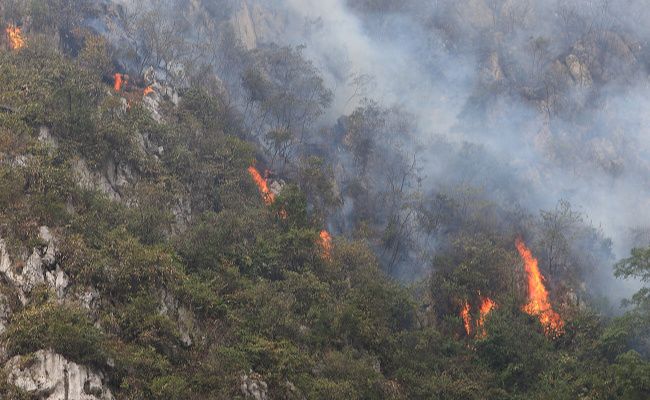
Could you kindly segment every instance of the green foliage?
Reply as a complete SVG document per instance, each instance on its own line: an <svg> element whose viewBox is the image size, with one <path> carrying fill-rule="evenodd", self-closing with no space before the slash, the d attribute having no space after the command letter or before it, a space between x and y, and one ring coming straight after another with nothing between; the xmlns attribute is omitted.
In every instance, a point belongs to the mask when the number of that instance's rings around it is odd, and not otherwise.
<svg viewBox="0 0 650 400"><path fill-rule="evenodd" d="M46 293L42 296L32 293L33 302L22 311L13 315L10 324L2 337L11 355L19 354L24 355L34 352L40 349L51 349L72 361L82 364L91 364L101 367L105 365L107 358L107 353L103 334L96 328L83 311L72 306L61 305ZM34 290L46 291L45 287L40 287Z"/></svg>
<svg viewBox="0 0 650 400"><path fill-rule="evenodd" d="M240 140L224 98L211 96L201 87L186 88L177 107L160 107L166 124L156 122L134 94L113 92L97 78L109 69L105 39L85 31L59 45L69 54L78 54L77 63L48 49L35 35L75 30L86 1L29 2L29 8L10 12L31 14L35 43L19 52L0 51L0 180L0 236L8 242L14 269L39 243L38 226L48 225L60 240L56 263L72 280L62 303L41 286L29 294L31 301L24 309L10 292L13 314L2 337L9 356L49 348L76 362L103 369L116 397L134 399L234 398L240 395L241 376L252 370L268 384L271 398L446 399L648 398L650 388L647 358L648 290L644 288L631 299L638 308L611 323L585 310L564 306L564 334L548 339L540 322L522 311L523 273L509 233L496 234L494 206L478 190L462 185L419 207L417 166L404 154L376 157L411 133L409 115L366 101L347 118L342 136L359 174L350 178L345 194L355 202L355 229L365 242L338 237L328 251L319 238L322 222L340 204L331 166L321 157L305 157L289 174L299 185L287 184L271 206L264 206L258 190L247 171L254 159L255 146ZM314 66L302 58L302 50L270 46L250 53L255 65L242 71L248 117L254 117L276 156L287 160L296 145L303 142L332 98ZM429 235L447 234L427 281L411 288L390 280L380 269L374 246L398 257L397 247L414 251L408 236L417 210ZM97 191L79 188L72 164L81 158L94 171L123 162L133 168L138 180L122 193L123 203L113 201ZM580 218L561 201L555 211L542 212L542 244L553 248L552 268L560 271L574 260L556 258L576 233L570 225ZM486 317L484 332L465 335L459 313L462 301L470 303L474 319L482 297L488 296L500 305ZM617 275L647 278L650 255L639 249L617 264ZM402 2L350 2L356 11L370 12L400 9ZM167 70L178 53L162 44L150 54L138 53L134 59L163 56ZM147 157L137 141L139 133L164 149L160 157ZM159 37L167 32L143 25L160 17L155 12L139 22L140 32ZM75 306L78 293L99 291L89 310ZM14 398L31 398L10 386L0 375L0 392ZM43 127L57 140L53 146L37 144L36 134ZM193 341L189 346L180 339L186 327ZM470 160L477 149L468 146L464 154ZM62 16L56 5L72 13ZM122 96L132 105L125 111Z"/></svg>
<svg viewBox="0 0 650 400"><path fill-rule="evenodd" d="M81 51L79 53L77 58L80 64L97 74L99 76L108 75L111 71L112 63L111 58L109 53L110 45L106 39L101 35L94 34L90 31L85 29L77 29L74 33L83 43Z"/></svg>
<svg viewBox="0 0 650 400"><path fill-rule="evenodd" d="M189 385L185 378L177 375L169 375L167 376L155 378L151 386L151 391L154 397L160 399L179 400L183 400L187 398L188 387Z"/></svg>
<svg viewBox="0 0 650 400"><path fill-rule="evenodd" d="M298 180L301 190L307 198L311 207L311 215L318 220L325 220L342 202L335 192L335 185L334 172L332 166L326 162L324 158L313 156L300 161L298 167Z"/></svg>
<svg viewBox="0 0 650 400"><path fill-rule="evenodd" d="M475 235L459 235L455 241L449 255L435 257L433 261L438 270L430 276L427 289L430 297L435 300L434 310L436 317L440 319L443 327L458 331L462 329L461 320L454 318L460 316L460 310L466 300L470 306L470 310L479 310L484 297L489 297L497 301L493 293L519 293L519 283L524 282L524 272L511 267L517 263L517 258L510 248L507 238L479 234ZM455 317L447 320L448 316Z"/></svg>
<svg viewBox="0 0 650 400"><path fill-rule="evenodd" d="M104 259L107 264L104 266L108 280L104 282L96 282L114 296L121 298L128 298L139 292L151 292L156 289L175 285L180 279L182 273L174 256L164 247L146 247L136 239L128 235L121 229L110 231L106 239L106 246L102 251Z"/></svg>
<svg viewBox="0 0 650 400"><path fill-rule="evenodd" d="M476 342L476 351L478 360L497 373L495 384L499 388L512 392L524 391L535 384L537 377L546 367L547 360L551 347L538 320L521 310L521 303L515 302L506 303L502 302L496 310L492 311L486 320L484 325L487 335Z"/></svg>
<svg viewBox="0 0 650 400"><path fill-rule="evenodd" d="M224 317L227 311L227 306L219 295L217 289L220 285L220 281L216 278L207 280L196 275L190 275L187 280L182 281L177 290L180 298L199 316L203 318L207 318L216 319Z"/></svg>
<svg viewBox="0 0 650 400"><path fill-rule="evenodd" d="M616 357L616 362L613 366L613 371L619 382L620 392L620 398L634 400L647 398L650 394L650 366L647 362L643 361L637 352L631 350Z"/></svg>

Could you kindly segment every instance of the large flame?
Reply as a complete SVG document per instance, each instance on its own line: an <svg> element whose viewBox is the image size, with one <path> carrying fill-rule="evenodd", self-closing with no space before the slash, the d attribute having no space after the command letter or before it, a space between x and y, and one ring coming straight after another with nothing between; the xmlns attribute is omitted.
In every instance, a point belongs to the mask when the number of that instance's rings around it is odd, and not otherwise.
<svg viewBox="0 0 650 400"><path fill-rule="evenodd" d="M152 93L154 90L151 88L147 86L144 90L143 96L145 96L150 93Z"/></svg>
<svg viewBox="0 0 650 400"><path fill-rule="evenodd" d="M9 24L7 29L6 30L9 36L10 40L10 45L11 49L17 50L25 45L24 41L20 35L20 29L11 24Z"/></svg>
<svg viewBox="0 0 650 400"><path fill-rule="evenodd" d="M545 279L541 274L538 267L538 263L522 240L518 238L515 243L520 255L525 263L525 267L528 277L528 282L529 302L523 309L531 315L539 315L540 320L544 326L555 332L561 330L563 323L558 314L553 311L548 300L548 293L543 283Z"/></svg>
<svg viewBox="0 0 650 400"><path fill-rule="evenodd" d="M127 80L125 76L124 78L120 73L116 73L114 76L115 81L114 88L117 92L118 91L120 90L122 85L125 84L127 84Z"/></svg>
<svg viewBox="0 0 650 400"><path fill-rule="evenodd" d="M274 195L270 191L267 184L266 180L262 178L260 174L254 166L248 168L249 172L255 181L258 187L262 194L265 205L270 205L274 199Z"/></svg>

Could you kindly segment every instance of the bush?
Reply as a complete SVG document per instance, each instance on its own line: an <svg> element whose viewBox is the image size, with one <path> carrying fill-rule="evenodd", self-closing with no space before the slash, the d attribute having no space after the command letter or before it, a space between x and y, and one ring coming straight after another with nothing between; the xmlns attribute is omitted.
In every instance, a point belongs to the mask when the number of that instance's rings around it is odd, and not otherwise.
<svg viewBox="0 0 650 400"><path fill-rule="evenodd" d="M50 298L44 286L34 290L46 295L41 296L32 291L33 302L22 311L12 316L9 326L2 336L7 346L10 355L25 355L41 349L50 349L72 361L81 364L91 364L97 366L105 365L107 357L103 334L94 326L83 311L75 307L60 304ZM42 301L38 301L40 296Z"/></svg>

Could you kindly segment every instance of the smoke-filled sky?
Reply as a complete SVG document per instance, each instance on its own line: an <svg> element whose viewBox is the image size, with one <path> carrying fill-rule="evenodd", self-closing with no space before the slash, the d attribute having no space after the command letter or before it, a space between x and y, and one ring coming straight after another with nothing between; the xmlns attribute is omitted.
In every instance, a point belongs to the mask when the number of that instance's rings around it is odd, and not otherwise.
<svg viewBox="0 0 650 400"><path fill-rule="evenodd" d="M462 114L469 98L474 94L484 69L481 52L498 50L472 43L452 52L445 44L445 39L421 28L421 22L412 20L413 15L382 14L377 20L362 21L339 0L322 1L286 0L284 4L293 16L286 28L287 39L294 44L307 43L306 55L314 58L326 77L330 72L329 67L347 66L347 73L366 73L374 78L369 96L388 106L395 104L418 116L421 142L426 143L434 135L443 134L452 142L468 141L482 144L499 165L481 165L487 175L504 173L503 179L522 179L524 186L522 197L537 207L551 208L560 197L582 206L592 220L603 223L615 239L619 250L625 249L623 233L626 227L647 224L647 179L650 138L645 110L649 99L644 67L636 58L630 67L643 69L629 83L625 77L607 82L591 84L596 88L566 87L567 96L599 96L594 106L586 105L568 120L561 114L550 122L535 104L510 95L496 96L486 117L468 124L464 119L480 117ZM525 47L526 36L543 35L551 40L553 47L560 47L561 32L540 32L541 28L554 29L556 24L534 25L544 17L532 15L532 10L549 13L561 5L538 2L529 6L531 10L521 31L502 43L519 46L508 50L510 57L522 57L516 62L525 67L529 62ZM578 149L585 153L571 155L565 160L555 160L544 151L544 136L549 131L570 144L586 141ZM339 85L337 89L338 102L333 106L332 115L350 112L355 103L347 101L355 87ZM609 174L583 161L598 163L597 156L621 162L620 170ZM612 29L638 35L634 41L641 42L646 39L631 26L618 27L615 22L626 17L637 19L638 15L610 15ZM431 154L423 156L423 162L432 162L426 174L435 182L441 166L435 162L435 148ZM582 11L588 14L597 2L573 2L577 6L587 7ZM436 6L420 7L436 13ZM314 26L310 31L304 28L311 21ZM557 49L559 61L564 55Z"/></svg>
<svg viewBox="0 0 650 400"><path fill-rule="evenodd" d="M295 46L305 44L304 56L317 66L336 98L321 123L332 127L339 116L351 113L365 96L387 107L395 106L415 116L417 130L413 141L424 148L418 160L425 178L423 191L464 185L483 190L484 197L506 209L522 207L537 216L540 209L552 210L560 199L568 201L595 226L602 226L604 234L612 239L615 259L627 256L632 245L647 245L648 235L632 235L629 229L643 230L650 226L650 187L650 135L646 110L650 104L648 69L650 62L650 34L647 25L649 11L640 2L597 0L416 0L379 2L332 0L230 0L227 4L235 30L248 48L266 42ZM198 11L202 2L179 0L189 15ZM609 264L600 266L604 280L613 279ZM364 8L366 3L385 8L377 11Z"/></svg>
<svg viewBox="0 0 650 400"><path fill-rule="evenodd" d="M634 241L628 229L650 226L648 177L650 150L647 110L649 100L645 48L649 38L642 16L648 11L632 2L614 5L604 1L407 1L399 13L355 13L341 0L277 0L272 5L262 1L257 7L286 11L283 39L292 45L307 44L305 55L316 62L337 97L329 116L333 119L352 110L362 96L353 97L355 86L335 80L337 76L368 74L373 79L365 94L387 106L396 105L418 117L418 142L429 146L420 159L429 186L464 184L483 188L490 199L509 207L515 201L536 214L539 209L552 209L560 198L568 201L611 238L616 259L627 256L631 245L648 245ZM481 149L469 167L436 149L440 135L459 149L463 142L475 143ZM472 106L476 95L488 97L480 107ZM540 37L539 47L533 51L534 41ZM531 99L520 94L534 91ZM548 91L557 96L550 101Z"/></svg>

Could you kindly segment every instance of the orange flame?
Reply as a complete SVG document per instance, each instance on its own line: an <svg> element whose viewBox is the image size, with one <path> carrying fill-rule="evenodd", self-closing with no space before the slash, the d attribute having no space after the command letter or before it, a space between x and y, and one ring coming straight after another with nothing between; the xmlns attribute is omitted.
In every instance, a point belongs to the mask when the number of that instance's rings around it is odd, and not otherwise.
<svg viewBox="0 0 650 400"><path fill-rule="evenodd" d="M24 46L25 45L24 41L20 35L20 29L11 24L7 25L10 26L5 30L8 34L11 41L10 44L11 49L16 50Z"/></svg>
<svg viewBox="0 0 650 400"><path fill-rule="evenodd" d="M114 77L115 79L114 89L117 91L119 91L120 90L122 85L125 84L127 84L127 80L125 77L124 80L122 76L120 73L116 73Z"/></svg>
<svg viewBox="0 0 650 400"><path fill-rule="evenodd" d="M494 308L496 307L496 303L495 303L489 298L485 298L482 302L479 319L478 322L478 326L479 328L483 327L485 320L485 318L490 311ZM483 337L486 333L484 328L482 332Z"/></svg>
<svg viewBox="0 0 650 400"><path fill-rule="evenodd" d="M496 304L489 298L482 299L479 292L479 297L482 302L481 308L479 314L479 319L475 323L477 330L481 330L484 324L486 315L494 308L496 308ZM465 300L464 305L461 303L463 307L461 311L461 316L464 322L465 329L469 337L472 330L472 318L470 313L471 309L469 303ZM486 334L483 328L482 333L483 337Z"/></svg>
<svg viewBox="0 0 650 400"><path fill-rule="evenodd" d="M321 242L321 244L324 250L323 258L330 259L330 253L332 246L332 239L328 232L326 230L322 230L320 234Z"/></svg>
<svg viewBox="0 0 650 400"><path fill-rule="evenodd" d="M464 304L463 308L461 311L461 316L464 322L464 324L466 331L469 337L471 330L471 324L470 307L467 301L465 301Z"/></svg>
<svg viewBox="0 0 650 400"><path fill-rule="evenodd" d="M144 93L143 96L147 96L146 95L153 92L154 90L149 87L147 87L144 89Z"/></svg>
<svg viewBox="0 0 650 400"><path fill-rule="evenodd" d="M274 195L269 191L266 180L263 179L260 174L255 168L256 167L252 166L247 169L255 181L258 187L262 194L265 205L270 205L274 199Z"/></svg>
<svg viewBox="0 0 650 400"><path fill-rule="evenodd" d="M522 240L518 238L515 243L520 255L525 263L525 268L528 278L529 303L524 307L524 311L532 315L538 315L543 325L553 331L557 331L561 330L563 323L558 314L553 311L548 300L548 293L543 283L545 279L541 274L538 267L538 263Z"/></svg>

